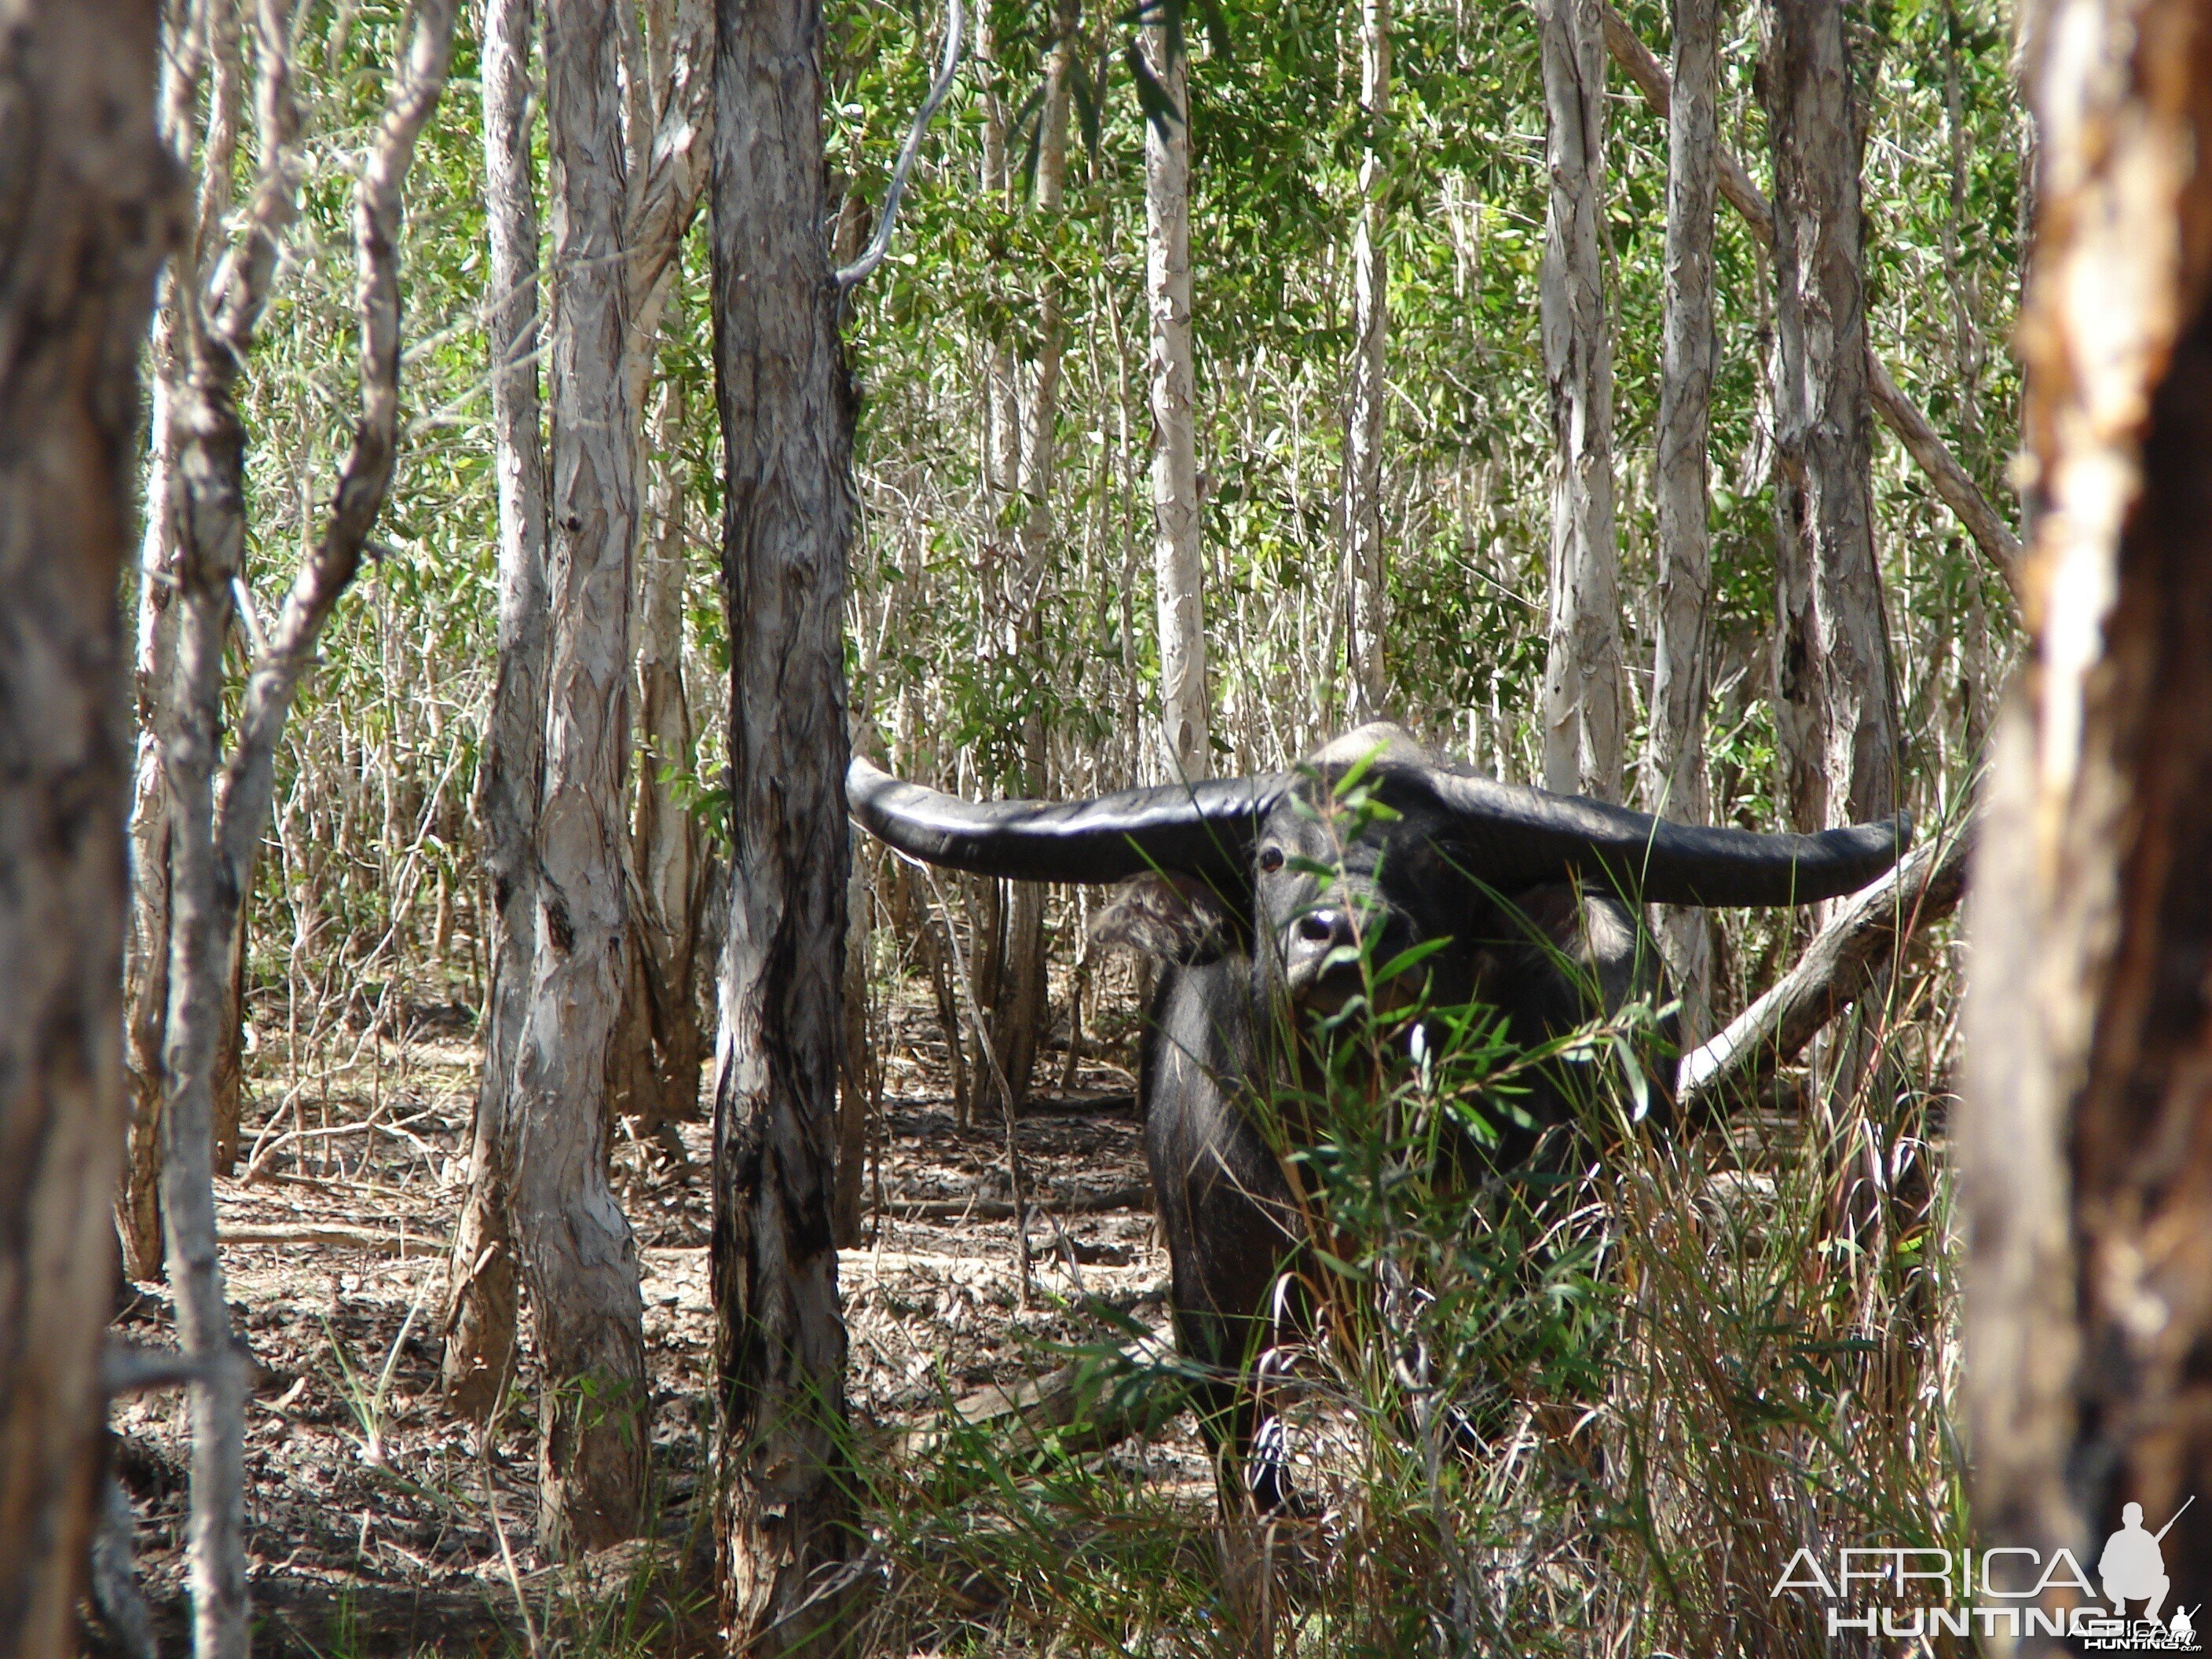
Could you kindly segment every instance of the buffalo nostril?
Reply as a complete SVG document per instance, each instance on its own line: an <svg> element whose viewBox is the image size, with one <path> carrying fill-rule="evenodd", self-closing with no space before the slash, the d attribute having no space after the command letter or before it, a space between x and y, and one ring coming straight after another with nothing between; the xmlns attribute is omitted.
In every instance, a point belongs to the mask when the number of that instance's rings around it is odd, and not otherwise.
<svg viewBox="0 0 2212 1659"><path fill-rule="evenodd" d="M1334 939L1337 930L1334 916L1325 914L1312 914L1301 918L1297 927L1300 939L1310 942L1324 943Z"/></svg>

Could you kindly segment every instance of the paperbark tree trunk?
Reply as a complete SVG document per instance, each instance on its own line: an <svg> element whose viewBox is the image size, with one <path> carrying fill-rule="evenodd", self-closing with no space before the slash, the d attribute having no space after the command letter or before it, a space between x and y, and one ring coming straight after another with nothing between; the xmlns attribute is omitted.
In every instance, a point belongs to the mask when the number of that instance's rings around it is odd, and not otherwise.
<svg viewBox="0 0 2212 1659"><path fill-rule="evenodd" d="M629 318L622 255L624 194L616 15L594 0L547 0L544 34L552 224L550 475L546 572L550 618L542 789L534 830L536 951L502 1133L518 1263L532 1312L541 1366L540 1541L556 1553L593 1548L631 1534L641 1513L647 1444L641 1302L635 1242L607 1180L605 1111L610 1041L621 997L626 903L626 777L635 474L625 350Z"/></svg>
<svg viewBox="0 0 2212 1659"><path fill-rule="evenodd" d="M869 1124L880 1106L882 1068L872 1060L869 1027L870 881L861 831L855 827L848 838L848 925L842 978L843 1032L839 1085L833 1223L836 1248L856 1248L861 1242Z"/></svg>
<svg viewBox="0 0 2212 1659"><path fill-rule="evenodd" d="M527 120L532 6L525 0L501 0L487 12L483 78L492 268L488 307L501 517L500 669L489 714L476 801L493 886L495 946L469 1190L457 1232L446 1322L445 1385L457 1407L480 1416L495 1404L514 1352L517 1252L537 1249L556 1273L568 1251L605 1244L613 1200L598 1218L597 1245L578 1245L565 1212L535 1202L518 1209L510 1185L516 1151L527 1133L515 1089L541 960L569 948L538 929L548 728L565 717L551 707L552 594L548 569L547 466L537 379L538 230ZM623 528L577 514L571 537L621 538L624 582L632 568L641 451L635 419L667 271L696 205L704 164L707 86L705 12L696 0L651 9L642 56L588 109L562 101L558 113L596 123L589 133L557 135L592 179L586 241L604 234L599 221L613 216L615 254L562 296L572 318L592 307L592 347L582 356L556 351L550 362L555 401L590 405L568 428L590 452L575 488L630 504ZM595 1043L600 1072L593 1109L604 1117L614 1043L595 1012L565 1026L575 1042ZM582 1302L600 1309L576 1328L580 1353L592 1346L584 1330L599 1316L624 1322L624 1298L608 1279L577 1288ZM569 596L599 622L611 629L605 595L595 587ZM602 432L611 385L632 419ZM626 1340L602 1332L602 1347L620 1360ZM618 804L611 818L625 856L629 842ZM629 734L623 728L614 777L618 795ZM606 1194L602 1129L597 1189ZM599 1265L615 1279L621 1270L611 1256ZM580 371L593 378L580 389L567 378Z"/></svg>
<svg viewBox="0 0 2212 1659"><path fill-rule="evenodd" d="M1899 735L1872 518L1871 450L1861 250L1860 143L1842 11L1832 0L1771 0L1761 79L1775 161L1777 313L1775 407L1778 624L1775 653L1776 714L1786 805L1793 824L1806 831L1885 817L1899 805Z"/></svg>
<svg viewBox="0 0 2212 1659"><path fill-rule="evenodd" d="M994 969L991 1002L977 1006L987 1009L993 1061L977 1060L978 1094L987 1110L1019 1109L1033 1081L1039 1031L1048 1015L1048 987L1044 926L1047 889L1044 884L1012 881L999 884L999 912L1004 921L1003 953ZM1016 785L1019 793L1035 798L1048 792L1042 720L1033 715L1025 722L1025 764Z"/></svg>
<svg viewBox="0 0 2212 1659"><path fill-rule="evenodd" d="M1003 884L1004 956L991 987L989 1030L996 1066L978 1067L985 1103L1000 1102L999 1079L1003 1077L1010 1098L1000 1105L1018 1108L1033 1082L1039 1028L1047 1015L1046 887L1040 883ZM1021 606L1015 647L1026 655L1037 649L1036 601L1053 532L1052 499L1065 332L1057 271L1048 263L1039 277L1037 307L1040 339L1023 455L1023 560L1015 594ZM1071 90L1081 18L1079 0L1056 0L1040 114L1034 212L1045 223L1055 222L1064 213ZM1018 787L1024 794L1040 795L1049 790L1042 722L1032 715L1023 732L1025 761Z"/></svg>
<svg viewBox="0 0 2212 1659"><path fill-rule="evenodd" d="M125 1170L116 1204L125 1269L136 1280L156 1279L164 1269L159 1202L162 1045L167 1012L170 879L167 794L156 725L160 696L173 672L175 636L173 539L168 533L168 489L175 459L165 386L176 378L173 307L163 306L149 355L154 368L148 476L139 574L138 625L132 684L138 733L129 829L131 896L125 965L125 1059L131 1106Z"/></svg>
<svg viewBox="0 0 2212 1659"><path fill-rule="evenodd" d="M0 225L0 1142L10 1153L0 1187L0 1654L10 1659L59 1659L77 1650L75 1614L94 1505L106 1408L100 1362L114 1272L112 1201L126 1124L120 988L125 897L124 836L131 765L125 696L126 641L116 599L128 550L139 434L137 370L161 258L181 227L177 176L155 129L158 13L151 0L47 0L14 7L0 86L15 116L0 154L10 186Z"/></svg>
<svg viewBox="0 0 2212 1659"><path fill-rule="evenodd" d="M2203 968L2212 923L2212 177L2198 161L2212 142L2212 8L2200 0L2048 0L2035 9L2027 76L2045 144L2034 265L2021 330L2036 533L2028 567L2030 656L2002 715L1968 912L1973 945L1960 1153L1967 1246L1966 1390L1977 1527L1983 1547L2070 1548L2090 1571L2130 1501L2154 1533L2189 1496L2212 1492L2212 1393L2201 1359L2212 1330L2212 1010ZM2212 1601L2212 1528L2191 1515L2162 1541L2166 1614ZM2021 1652L2067 1651L2032 1638Z"/></svg>
<svg viewBox="0 0 2212 1659"><path fill-rule="evenodd" d="M173 674L179 624L176 514L185 483L179 477L182 456L194 435L179 415L201 337L184 307L203 304L197 278L182 273L204 270L222 234L222 217L235 209L235 166L246 81L238 8L187 4L175 9L166 21L158 121L161 137L184 167L196 168L194 214L175 270L163 287L149 354L155 380L142 555L135 686L140 737L133 782L131 927L125 950L126 1054L134 1097L126 1174L118 1210L127 1265L136 1278L158 1279L164 1271L160 1198L162 1136L161 1118L171 951L168 802L159 730ZM258 314L248 267L231 312L250 329ZM195 106L204 87L204 112Z"/></svg>
<svg viewBox="0 0 2212 1659"><path fill-rule="evenodd" d="M1154 22L1141 32L1146 62L1170 107L1146 122L1147 290L1151 313L1151 399L1156 434L1152 473L1158 530L1154 555L1161 684L1161 715L1167 769L1176 777L1192 781L1211 775L1210 722L1203 617L1200 522L1194 434L1194 369L1191 333L1192 291L1188 240L1188 136L1186 57L1178 50L1170 57L1170 34L1164 22Z"/></svg>
<svg viewBox="0 0 2212 1659"><path fill-rule="evenodd" d="M1387 569L1382 525L1382 450L1387 418L1386 349L1388 331L1387 257L1389 165L1385 149L1389 111L1391 63L1389 0L1361 0L1362 118L1368 130L1359 178L1361 208L1353 245L1354 345L1346 399L1344 479L1341 510L1346 599L1347 669L1353 717L1363 723L1386 713L1387 665L1384 641L1388 618Z"/></svg>
<svg viewBox="0 0 2212 1659"><path fill-rule="evenodd" d="M993 497L994 519L1005 509L1006 497L1018 488L1021 445L1018 395L1013 355L1004 337L994 337L988 348L985 415L985 486ZM1007 119L994 9L987 5L978 8L975 50L976 75L983 107L980 183L988 203L999 210L1011 205L1007 149Z"/></svg>
<svg viewBox="0 0 2212 1659"><path fill-rule="evenodd" d="M164 1033L164 1097L161 1115L161 1208L179 1346L204 1371L191 1390L191 1499L186 1550L196 1653L208 1659L234 1659L247 1651L248 1609L244 1543L244 1382L223 1290L213 1193L214 1073L224 1001L227 926L214 790L221 755L224 650L242 541L242 499L226 489L229 461L242 461L244 439L227 386L201 386L191 415L197 434L187 460L213 460L207 474L193 482L191 514L214 534L180 536L177 592L182 612L171 682L161 698L161 731L170 830L170 957Z"/></svg>
<svg viewBox="0 0 2212 1659"><path fill-rule="evenodd" d="M717 1531L726 1626L737 1650L764 1653L824 1653L835 1647L846 1599L823 1581L859 1545L843 1444L845 1344L832 1226L848 832L843 782L849 744L842 646L845 562L853 523L851 398L836 329L840 301L827 257L819 0L718 0L712 244L720 413L725 444L724 585L732 628L731 744L737 842L718 1042L711 1284L717 1322Z"/></svg>
<svg viewBox="0 0 2212 1659"><path fill-rule="evenodd" d="M1547 155L1551 183L1540 289L1542 340L1555 444L1547 658L1543 688L1544 762L1547 787L1612 801L1620 796L1625 723L1618 610L1618 556L1611 448L1613 388L1611 323L1604 277L1604 91L1606 54L1597 0L1536 0L1547 114Z"/></svg>
<svg viewBox="0 0 2212 1659"><path fill-rule="evenodd" d="M1048 264L1039 276L1037 303L1040 342L1024 459L1025 591L1030 589L1050 537L1053 524L1051 494L1056 467L1056 432L1065 342L1062 301L1057 271ZM1064 214L1073 76L1081 25L1080 0L1055 0L1041 112L1036 185L1036 215L1049 226Z"/></svg>
<svg viewBox="0 0 2212 1659"><path fill-rule="evenodd" d="M485 1006L481 1016L485 1046L471 1139L470 1187L456 1230L444 1322L443 1387L455 1408L481 1420L496 1407L513 1368L519 1296L504 1159L508 1103L535 951L536 871L533 851L543 761L548 626L545 563L546 486L539 391L539 229L530 137L530 55L536 0L490 0L485 8L480 71L485 143L489 267L485 311L499 513L497 664L473 801L492 899Z"/></svg>
<svg viewBox="0 0 2212 1659"><path fill-rule="evenodd" d="M278 240L297 210L299 111L290 92L290 9L272 0L255 14L259 175L245 219L204 289L194 244L172 279L183 325L193 340L189 377L171 389L183 440L167 505L176 548L179 618L170 685L159 702L170 838L170 966L164 1050L161 1206L180 1346L194 1364L190 1516L185 1551L198 1654L227 1659L246 1651L249 1619L243 1534L245 1361L231 1332L218 1251L212 1184L216 1065L229 1007L229 946L269 824L278 741L322 629L354 576L391 486L397 438L399 357L398 253L402 194L416 140L443 92L454 15L452 0L422 0L354 194L361 408L326 515L271 627L258 629L228 756L223 755L224 662L244 541L243 434L234 385L273 275Z"/></svg>
<svg viewBox="0 0 2212 1659"><path fill-rule="evenodd" d="M652 469L641 543L641 608L637 659L641 763L631 839L633 919L623 1006L617 1030L611 1105L617 1115L633 1115L644 1134L698 1115L699 1079L704 1053L696 985L707 865L697 823L662 776L665 768L694 763L697 736L684 683L683 622L686 557L681 482L673 465ZM653 423L654 452L670 453L684 418L678 385L662 384Z"/></svg>
<svg viewBox="0 0 2212 1659"><path fill-rule="evenodd" d="M1704 824L1711 816L1703 744L1710 662L1709 431L1715 341L1712 286L1716 186L1717 17L1715 0L1674 0L1673 80L1664 262L1664 331L1656 437L1657 562L1655 649L1644 785L1650 810L1680 821ZM1658 942L1681 1000L1682 1044L1687 1051L1711 1032L1711 940L1707 914L1701 908L1668 907L1658 915Z"/></svg>
<svg viewBox="0 0 2212 1659"><path fill-rule="evenodd" d="M610 1108L648 1134L698 1114L699 1077L703 1054L697 982L707 864L698 826L663 772L693 760L696 731L683 677L685 545L681 469L647 459L672 456L675 434L685 417L678 385L667 383L653 400L650 444L632 428L632 455L643 513L639 529L640 595L636 678L641 763L630 843L632 919L626 950L625 990L614 1040ZM625 237L631 321L625 369L634 409L643 416L676 253L695 216L707 174L710 39L705 0L660 0L648 7L628 67L630 166Z"/></svg>

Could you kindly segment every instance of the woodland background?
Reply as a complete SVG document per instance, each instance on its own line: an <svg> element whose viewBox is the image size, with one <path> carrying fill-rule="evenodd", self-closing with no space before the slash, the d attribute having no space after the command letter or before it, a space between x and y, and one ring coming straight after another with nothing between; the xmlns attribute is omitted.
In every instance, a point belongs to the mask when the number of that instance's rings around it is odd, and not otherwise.
<svg viewBox="0 0 2212 1659"><path fill-rule="evenodd" d="M1103 10L1088 13L1063 211L1042 213L1033 192L1044 16L1005 16L998 70L1010 182L983 187L987 107L968 74L924 144L891 258L856 297L848 338L860 394L856 462L863 510L848 617L854 710L906 775L1046 795L1158 780L1149 470L1141 111L1123 57L1127 27ZM482 149L465 20L452 88L408 183L409 415L381 558L340 618L286 747L276 845L258 895L251 972L257 995L295 994L295 962L355 998L481 1000L478 873L467 802L493 669L495 510L483 334ZM1395 106L1389 129L1389 408L1382 471L1391 586L1388 710L1418 732L1513 780L1542 777L1534 716L1543 655L1552 454L1535 293L1547 193L1534 18L1515 8L1400 4L1393 21ZM1219 771L1280 768L1346 724L1340 507L1361 136L1355 15L1295 3L1224 9L1225 59L1194 29L1191 213L1206 605ZM1869 338L1991 501L2008 501L2004 464L2017 442L2017 373L2005 343L2018 298L2024 126L2012 89L2010 21L1988 7L1901 5L1850 10L1864 112ZM288 576L311 494L343 445L349 402L343 173L374 97L360 66L381 62L394 19L363 6L339 39L310 21L313 143L301 224L247 377L253 501L249 566L271 586ZM1725 208L1717 218L1713 439L1714 691L1708 724L1716 820L1778 823L1770 697L1774 536L1763 385L1773 324L1770 262ZM1875 526L1897 659L1909 805L1940 818L1966 785L2014 629L2007 587L1899 446L1876 439ZM1649 678L1665 129L1617 74L1608 99L1607 272L1613 309L1623 641L1636 730ZM695 746L635 769L674 771L710 828L718 803L726 639L715 576L720 501L702 253L696 233L663 317L655 378L673 404L649 445L672 504L654 556L684 558L684 663ZM942 21L935 12L861 5L830 15L827 147L866 211L926 85ZM994 470L994 364L1033 378L1042 295L1053 295L1066 330L1047 532L1030 548L1018 484ZM1755 15L1745 10L1723 38L1722 137L1756 167L1764 155ZM1623 15L1663 47L1668 20L1633 5ZM1047 733L1038 783L1026 778L1032 720Z"/></svg>

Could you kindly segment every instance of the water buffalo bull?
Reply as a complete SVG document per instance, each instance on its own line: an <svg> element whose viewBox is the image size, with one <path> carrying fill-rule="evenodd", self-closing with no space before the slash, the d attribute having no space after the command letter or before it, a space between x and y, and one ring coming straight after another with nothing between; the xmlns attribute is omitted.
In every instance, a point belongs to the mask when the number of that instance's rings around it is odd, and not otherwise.
<svg viewBox="0 0 2212 1659"><path fill-rule="evenodd" d="M1304 1231L1282 1165L1253 1109L1272 1077L1269 1031L1307 1029L1307 1015L1335 1012L1364 987L1365 969L1424 941L1445 941L1420 963L1427 1006L1487 1004L1503 1014L1510 1039L1530 1045L1657 987L1637 905L1777 906L1820 901L1863 887L1896 861L1905 833L1904 822L1798 836L1686 826L1588 799L1498 782L1432 757L1396 726L1373 724L1329 744L1294 773L1134 789L1088 801L974 803L897 781L856 759L848 777L851 811L861 826L915 859L977 874L1048 882L1123 884L1093 934L1149 952L1164 962L1143 1042L1139 1084L1146 1154L1171 1262L1173 1311L1182 1350L1226 1380L1264 1345L1269 1292ZM1210 1439L1243 1456L1255 1423L1253 1395L1223 1380L1197 1402ZM1488 1158L1502 1168L1527 1155L1542 1124L1565 1119L1567 1103L1539 1083ZM1279 1474L1265 1458L1250 1473L1262 1504L1279 1499ZM1355 768L1367 807L1347 813L1340 787Z"/></svg>

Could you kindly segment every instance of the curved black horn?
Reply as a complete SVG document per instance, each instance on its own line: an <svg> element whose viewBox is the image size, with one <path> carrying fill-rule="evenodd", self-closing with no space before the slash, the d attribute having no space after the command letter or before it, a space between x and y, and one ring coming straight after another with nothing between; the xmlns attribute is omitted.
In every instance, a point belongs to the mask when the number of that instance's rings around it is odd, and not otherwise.
<svg viewBox="0 0 2212 1659"><path fill-rule="evenodd" d="M1453 839L1464 848L1472 872L1504 891L1573 873L1600 880L1646 902L1708 906L1782 906L1820 901L1856 890L1889 869L1911 843L1910 817L1812 834L1762 835L1737 829L1692 827L1611 805L1436 769L1426 781L1460 826Z"/></svg>
<svg viewBox="0 0 2212 1659"><path fill-rule="evenodd" d="M1285 786L1280 777L1218 780L1129 790L1090 800L1060 803L1011 800L976 803L895 779L856 757L850 763L847 781L850 813L856 823L896 848L927 863L980 874L1050 882L1109 883L1156 868L1234 879L1248 876L1255 822Z"/></svg>

